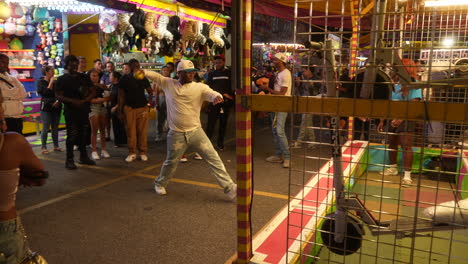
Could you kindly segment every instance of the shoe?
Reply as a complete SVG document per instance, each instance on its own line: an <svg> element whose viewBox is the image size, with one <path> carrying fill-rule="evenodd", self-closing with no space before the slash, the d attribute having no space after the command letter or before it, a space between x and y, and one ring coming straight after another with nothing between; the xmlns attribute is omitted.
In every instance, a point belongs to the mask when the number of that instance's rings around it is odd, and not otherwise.
<svg viewBox="0 0 468 264"><path fill-rule="evenodd" d="M183 155L180 160L180 162L184 163L188 162L188 160L186 156L187 155Z"/></svg>
<svg viewBox="0 0 468 264"><path fill-rule="evenodd" d="M70 170L74 170L78 168L77 167L74 162L73 160L66 160L65 167L66 168Z"/></svg>
<svg viewBox="0 0 468 264"><path fill-rule="evenodd" d="M54 152L63 152L64 150L63 149L59 147L55 147L54 150Z"/></svg>
<svg viewBox="0 0 468 264"><path fill-rule="evenodd" d="M94 160L99 160L100 158L99 154L95 151L91 152L91 158Z"/></svg>
<svg viewBox="0 0 468 264"><path fill-rule="evenodd" d="M148 161L148 156L145 154L140 154L140 157L141 161Z"/></svg>
<svg viewBox="0 0 468 264"><path fill-rule="evenodd" d="M46 155L50 153L46 148L42 148L41 151L41 153Z"/></svg>
<svg viewBox="0 0 468 264"><path fill-rule="evenodd" d="M410 179L404 179L406 178L402 179L402 187L411 187L412 183L412 180Z"/></svg>
<svg viewBox="0 0 468 264"><path fill-rule="evenodd" d="M192 157L196 160L203 160L203 158L199 153L194 153L196 154Z"/></svg>
<svg viewBox="0 0 468 264"><path fill-rule="evenodd" d="M283 161L283 159L277 156L271 156L267 158L266 159L267 162L276 163L282 163Z"/></svg>
<svg viewBox="0 0 468 264"><path fill-rule="evenodd" d="M395 176L399 174L397 173L399 173L397 168L395 167L389 167L383 170L384 171L378 172L382 175L387 176Z"/></svg>
<svg viewBox="0 0 468 264"><path fill-rule="evenodd" d="M136 154L130 154L126 157L125 161L128 162L132 162L136 160Z"/></svg>
<svg viewBox="0 0 468 264"><path fill-rule="evenodd" d="M226 195L230 201L232 201L236 198L237 194L237 184L234 184L231 190L230 191L226 193Z"/></svg>
<svg viewBox="0 0 468 264"><path fill-rule="evenodd" d="M81 158L79 162L80 164L91 165L96 165L95 161L94 161L88 157L84 157L86 158Z"/></svg>
<svg viewBox="0 0 468 264"><path fill-rule="evenodd" d="M165 188L165 187L158 185L154 185L154 189L157 194L162 195L166 195L167 193L166 189Z"/></svg>
<svg viewBox="0 0 468 264"><path fill-rule="evenodd" d="M290 166L290 160L284 160L282 164L282 167L285 168L289 168Z"/></svg>
<svg viewBox="0 0 468 264"><path fill-rule="evenodd" d="M222 151L220 152L224 151L224 146L218 145L217 147L219 151Z"/></svg>
<svg viewBox="0 0 468 264"><path fill-rule="evenodd" d="M155 142L159 142L162 141L162 136L159 136L159 135L155 137Z"/></svg>
<svg viewBox="0 0 468 264"><path fill-rule="evenodd" d="M296 141L297 142L294 142L291 146L291 148L301 148L302 146L302 144L301 143Z"/></svg>
<svg viewBox="0 0 468 264"><path fill-rule="evenodd" d="M76 145L74 145L73 150L76 151L80 148Z"/></svg>
<svg viewBox="0 0 468 264"><path fill-rule="evenodd" d="M101 156L104 158L110 158L111 157L109 153L105 150L102 150L101 152Z"/></svg>

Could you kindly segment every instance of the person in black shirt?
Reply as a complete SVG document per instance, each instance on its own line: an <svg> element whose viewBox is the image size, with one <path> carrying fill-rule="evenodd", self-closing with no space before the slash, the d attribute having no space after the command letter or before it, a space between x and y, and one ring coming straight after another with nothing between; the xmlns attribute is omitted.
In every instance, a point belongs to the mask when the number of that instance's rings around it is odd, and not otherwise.
<svg viewBox="0 0 468 264"><path fill-rule="evenodd" d="M64 105L64 114L66 122L67 131L66 148L66 155L67 157L65 167L68 169L77 169L74 163L73 144L77 145L80 152L80 163L90 165L95 165L94 161L90 159L86 150L86 140L89 127L88 115L90 111L90 102L95 96L95 91L89 77L81 73L77 72L79 60L73 55L68 55L64 60L64 65L67 72L58 78L54 87L56 96Z"/></svg>
<svg viewBox="0 0 468 264"><path fill-rule="evenodd" d="M115 147L119 147L124 144L127 144L127 137L125 129L125 125L123 121L123 117L119 115L118 111L118 106L119 82L122 75L118 72L114 71L109 74L110 78L111 86L110 84L111 100L110 102L111 108L112 125L114 137L114 143Z"/></svg>
<svg viewBox="0 0 468 264"><path fill-rule="evenodd" d="M152 99L153 92L147 78L137 79L134 77L134 73L139 71L140 67L138 60L132 59L128 62L131 70L131 72L123 76L119 83L119 114L125 115L125 119L127 128L127 139L129 154L125 160L128 162L133 162L136 158L136 152L137 144L141 161L147 161L147 135L149 106ZM146 90L149 98L146 98L145 91Z"/></svg>
<svg viewBox="0 0 468 264"><path fill-rule="evenodd" d="M49 152L47 149L47 139L49 127L51 128L52 138L54 146L54 151L64 151L59 147L58 140L58 128L62 106L55 96L55 93L53 89L54 81L54 68L51 66L45 66L42 70L43 76L37 83L37 91L41 98L40 110L41 120L43 125L41 134L42 150L41 149L42 154L48 154Z"/></svg>
<svg viewBox="0 0 468 264"><path fill-rule="evenodd" d="M230 109L234 104L234 92L231 86L231 74L230 70L225 68L225 59L223 55L217 55L215 58L215 63L216 69L209 73L207 84L214 90L223 95L224 102L220 104L214 105L210 103L207 110L208 112L208 121L206 131L207 135L210 139L212 138L217 119L219 119L219 130L217 144L218 149L224 150L224 140Z"/></svg>

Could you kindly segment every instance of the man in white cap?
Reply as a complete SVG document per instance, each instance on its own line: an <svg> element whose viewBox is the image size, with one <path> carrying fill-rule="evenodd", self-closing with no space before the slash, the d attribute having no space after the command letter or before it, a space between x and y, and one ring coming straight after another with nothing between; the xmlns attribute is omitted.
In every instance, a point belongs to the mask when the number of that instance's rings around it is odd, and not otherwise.
<svg viewBox="0 0 468 264"><path fill-rule="evenodd" d="M288 142L285 131L285 124L288 114L287 112L272 112L270 114L272 122L272 129L274 141L275 153L276 155L271 156L266 159L268 162L277 163L282 163L283 168L289 168L290 164L290 155ZM278 71L274 85L274 90L268 87L262 88L265 92L276 95L284 95L288 96L291 95L292 81L291 72L286 68L287 60L287 56L283 53L276 53L273 60L273 64Z"/></svg>
<svg viewBox="0 0 468 264"><path fill-rule="evenodd" d="M161 74L150 71L145 71L145 76L154 82L156 86L163 90L166 96L167 108L167 118L170 129L167 136L167 156L160 173L159 177L155 179L154 186L156 193L160 195L166 195L166 186L174 174L180 159L188 147L192 147L196 151L207 161L218 183L223 189L228 198L232 200L236 197L237 187L228 174L222 161L201 126L200 117L200 111L204 101L208 101L214 104L218 104L223 102L223 96L219 93L214 91L207 85L202 83L194 82L194 77L197 72L192 61L186 60L181 60L177 67L178 76L178 80L162 76Z"/></svg>

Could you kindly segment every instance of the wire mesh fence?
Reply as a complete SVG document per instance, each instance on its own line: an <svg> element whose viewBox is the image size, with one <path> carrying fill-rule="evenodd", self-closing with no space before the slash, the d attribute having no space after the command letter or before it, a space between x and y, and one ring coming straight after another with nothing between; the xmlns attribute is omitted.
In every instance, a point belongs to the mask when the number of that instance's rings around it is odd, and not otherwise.
<svg viewBox="0 0 468 264"><path fill-rule="evenodd" d="M463 117L457 123L431 119L428 111L445 104L454 103L467 104L468 98L468 5L440 6L450 1L435 1L440 5L432 8L428 1L358 0L337 0L317 1L295 0L295 23L307 23L309 28L295 27L295 40L306 47L295 50L294 57L300 62L294 68L294 94L300 96L313 96L319 98L335 98L371 99L376 111L381 111L380 102L392 100L402 101L398 109L388 107L379 119L347 113L338 116L330 115L324 107L321 111L291 114L291 162L289 185L290 199L287 224L288 250L285 262L320 263L468 263L468 229L468 141L467 113L456 113ZM410 118L411 103L422 103L424 107L418 118ZM397 118L394 113L407 110L407 115Z"/></svg>

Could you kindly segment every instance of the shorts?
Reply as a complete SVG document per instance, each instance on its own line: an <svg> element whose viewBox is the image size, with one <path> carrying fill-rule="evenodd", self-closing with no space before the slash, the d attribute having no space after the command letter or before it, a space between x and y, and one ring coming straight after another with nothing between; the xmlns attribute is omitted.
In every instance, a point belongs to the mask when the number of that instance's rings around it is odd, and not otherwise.
<svg viewBox="0 0 468 264"><path fill-rule="evenodd" d="M101 115L106 115L107 113L107 111L106 106L105 108L103 104L91 104L91 112L89 113L89 117L90 117Z"/></svg>
<svg viewBox="0 0 468 264"><path fill-rule="evenodd" d="M22 227L19 216L17 218L5 221L0 221L0 263L11 264L15 264L20 263L26 258L29 251L26 246L24 229Z"/></svg>
<svg viewBox="0 0 468 264"><path fill-rule="evenodd" d="M415 132L416 128L416 122L414 121L403 120L403 122L397 127L395 127L391 126L391 120L386 120L384 128L385 131L392 133L411 133Z"/></svg>

